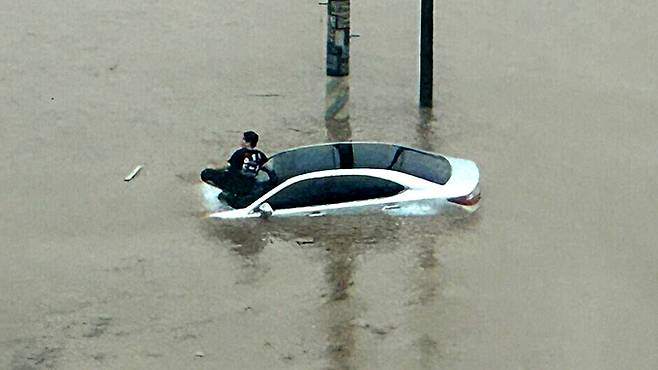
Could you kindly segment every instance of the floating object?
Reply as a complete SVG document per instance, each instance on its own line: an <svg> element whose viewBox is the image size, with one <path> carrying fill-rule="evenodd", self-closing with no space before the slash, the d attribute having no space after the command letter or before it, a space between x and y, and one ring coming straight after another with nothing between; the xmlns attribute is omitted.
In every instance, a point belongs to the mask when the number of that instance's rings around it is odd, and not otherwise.
<svg viewBox="0 0 658 370"><path fill-rule="evenodd" d="M131 181L140 171L143 167L143 165L138 165L138 166L134 168L132 172L127 176L124 179L125 182Z"/></svg>
<svg viewBox="0 0 658 370"><path fill-rule="evenodd" d="M203 357L206 355L203 352L199 351L198 350L195 354L196 357Z"/></svg>
<svg viewBox="0 0 658 370"><path fill-rule="evenodd" d="M294 241L300 246L305 245L312 244L314 243L314 239L310 238L301 238Z"/></svg>
<svg viewBox="0 0 658 370"><path fill-rule="evenodd" d="M248 94L248 96L253 97L283 97L283 95L276 93L250 93L252 94Z"/></svg>

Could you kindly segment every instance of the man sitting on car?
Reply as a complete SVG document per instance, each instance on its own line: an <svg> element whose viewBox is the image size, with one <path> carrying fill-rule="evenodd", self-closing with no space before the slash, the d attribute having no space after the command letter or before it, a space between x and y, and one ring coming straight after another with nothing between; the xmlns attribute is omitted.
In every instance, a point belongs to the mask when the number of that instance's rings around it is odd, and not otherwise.
<svg viewBox="0 0 658 370"><path fill-rule="evenodd" d="M241 196L248 194L254 186L256 177L263 164L268 160L267 156L262 152L255 148L258 142L259 135L252 131L245 131L239 149L232 154L228 161L228 167L217 169L207 168L201 172L201 180L210 185L215 186L223 190L219 197L223 198Z"/></svg>

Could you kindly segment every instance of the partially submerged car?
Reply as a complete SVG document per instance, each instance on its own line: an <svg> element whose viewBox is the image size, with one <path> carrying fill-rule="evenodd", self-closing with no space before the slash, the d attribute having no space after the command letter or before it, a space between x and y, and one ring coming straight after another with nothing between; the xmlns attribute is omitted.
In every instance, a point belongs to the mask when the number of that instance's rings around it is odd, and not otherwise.
<svg viewBox="0 0 658 370"><path fill-rule="evenodd" d="M227 207L211 213L208 217L226 219L289 216L299 216L316 217L330 215L381 212L394 215L438 214L455 210L470 213L479 208L480 195L478 167L473 161L451 157L394 144L362 142L338 142L300 147L274 154L262 168L257 178L256 184L248 195L237 199L223 198Z"/></svg>

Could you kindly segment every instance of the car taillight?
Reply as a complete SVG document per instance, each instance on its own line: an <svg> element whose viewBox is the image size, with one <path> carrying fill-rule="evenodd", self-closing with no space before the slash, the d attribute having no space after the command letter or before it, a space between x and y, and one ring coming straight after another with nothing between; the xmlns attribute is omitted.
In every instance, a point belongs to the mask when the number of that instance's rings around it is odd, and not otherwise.
<svg viewBox="0 0 658 370"><path fill-rule="evenodd" d="M449 198L448 201L462 205L469 206L471 206L477 204L480 200L481 199L480 188L479 184L478 184L473 191L469 194L465 196L453 198Z"/></svg>

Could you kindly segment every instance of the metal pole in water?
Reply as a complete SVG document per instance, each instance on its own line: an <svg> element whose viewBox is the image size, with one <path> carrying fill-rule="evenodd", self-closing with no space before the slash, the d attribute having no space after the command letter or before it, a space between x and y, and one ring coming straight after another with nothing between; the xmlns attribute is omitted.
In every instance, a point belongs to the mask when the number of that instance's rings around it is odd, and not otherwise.
<svg viewBox="0 0 658 370"><path fill-rule="evenodd" d="M350 31L350 0L329 0L327 4L328 14L327 52L326 63L326 72L328 76L347 76L349 73L349 53Z"/></svg>
<svg viewBox="0 0 658 370"><path fill-rule="evenodd" d="M432 107L433 72L433 0L421 0L420 52L420 107Z"/></svg>

